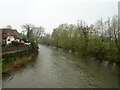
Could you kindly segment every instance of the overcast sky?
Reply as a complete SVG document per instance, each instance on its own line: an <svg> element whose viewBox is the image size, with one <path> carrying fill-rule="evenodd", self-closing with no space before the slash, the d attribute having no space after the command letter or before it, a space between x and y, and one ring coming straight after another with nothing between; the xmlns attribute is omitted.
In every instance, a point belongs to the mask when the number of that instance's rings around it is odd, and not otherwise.
<svg viewBox="0 0 120 90"><path fill-rule="evenodd" d="M120 0L0 0L0 13L1 11L0 18L0 28L2 28L6 26L6 25L10 25L14 28L18 29L19 32L23 31L22 30L21 25L24 24L29 23L33 24L37 26L41 26L42 25L45 29L46 32L51 33L53 29L54 28L55 28L60 24L62 23L75 24L77 23L77 20L82 19L86 21L88 23L86 24L91 24L98 20L98 19L103 18L104 20L109 17L111 17L118 14L118 1Z"/></svg>

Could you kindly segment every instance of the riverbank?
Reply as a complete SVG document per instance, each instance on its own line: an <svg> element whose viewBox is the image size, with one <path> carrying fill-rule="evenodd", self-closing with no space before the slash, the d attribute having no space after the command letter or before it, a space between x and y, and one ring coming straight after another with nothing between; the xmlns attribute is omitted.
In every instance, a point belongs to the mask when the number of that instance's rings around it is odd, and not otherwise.
<svg viewBox="0 0 120 90"><path fill-rule="evenodd" d="M33 60L33 58L36 56L33 54L29 54L31 55L27 55L22 57L16 57L16 59L12 61L3 61L2 66L2 74L4 75L5 74L9 74L14 71L18 70L19 68L23 67Z"/></svg>
<svg viewBox="0 0 120 90"><path fill-rule="evenodd" d="M13 51L2 53L2 60L3 58L2 63L2 74L8 74L12 72L13 71L17 70L19 68L23 67L29 63L29 62L33 60L33 59L38 53L38 45L34 44L32 44L32 45L23 50L21 49L22 50Z"/></svg>
<svg viewBox="0 0 120 90"><path fill-rule="evenodd" d="M54 46L49 44L49 45L44 44L42 45L47 45L45 46L56 48L58 50L63 50L63 51L71 53L76 56L81 58L81 57L86 59L93 58L98 61L99 59L99 61L103 61L104 63L104 61L110 63L114 63L119 64L120 62L118 58L117 58L113 60L112 58L112 60L104 56L107 54L103 55L101 55L101 53L94 54L90 53L85 53L85 51L83 52L78 50L74 50L68 49L70 50L66 49L65 49L61 47ZM111 56L112 56L112 55L111 54ZM114 57L113 56L113 58L114 58Z"/></svg>
<svg viewBox="0 0 120 90"><path fill-rule="evenodd" d="M116 62L118 63L120 62L119 53L119 46L120 48L118 37L116 37L117 33L114 33L118 31L117 29L119 28L115 27L113 29L113 26L117 25L117 16L112 16L114 17L111 19L111 23L110 27L102 25L103 26L98 26L101 24L98 24L99 20L97 21L95 25L94 24L91 26L86 25L82 25L83 20L79 21L82 23L73 24L69 24L63 23L58 26L59 27L54 28L52 33L48 35L47 33L43 38L42 36L40 43L45 44L49 46L50 45L58 47L56 48L61 48L65 50L70 50L81 55L86 57L87 56L91 56L96 58L100 60L104 60L112 62ZM102 21L101 23L106 23L106 21ZM116 23L112 21L113 18L114 21L115 19ZM103 31L102 33L100 32ZM108 28L105 28L106 27Z"/></svg>

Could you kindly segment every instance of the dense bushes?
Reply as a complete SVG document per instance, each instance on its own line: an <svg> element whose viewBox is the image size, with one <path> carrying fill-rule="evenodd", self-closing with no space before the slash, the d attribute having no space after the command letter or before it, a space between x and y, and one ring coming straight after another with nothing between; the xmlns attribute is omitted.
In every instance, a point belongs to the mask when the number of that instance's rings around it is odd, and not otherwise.
<svg viewBox="0 0 120 90"><path fill-rule="evenodd" d="M24 43L12 42L11 44L7 45L7 46L2 48L2 58L5 60L9 60L14 59L18 57L22 57L23 56L33 54L31 53L37 54L38 52L38 44L34 42L31 42L31 45L25 45Z"/></svg>
<svg viewBox="0 0 120 90"><path fill-rule="evenodd" d="M51 35L47 40L43 40L43 39L40 41L44 41L46 43L47 43L46 41L49 40L50 44L57 47L63 48L65 50L72 50L73 52L77 52L79 55L92 56L96 57L97 59L104 60L115 61L119 61L118 54L118 23L117 18L115 15L110 22L110 19L107 20L109 21L103 21L102 19L97 21L94 25L87 26L87 24L83 21L78 21L77 25L69 24L62 24L58 26L58 27L54 29ZM47 38L45 35L44 38Z"/></svg>
<svg viewBox="0 0 120 90"><path fill-rule="evenodd" d="M17 41L12 41L12 45L17 47L19 44L19 42Z"/></svg>
<svg viewBox="0 0 120 90"><path fill-rule="evenodd" d="M39 49L38 44L37 42L36 42L31 42L31 47L33 52L38 53L38 47Z"/></svg>
<svg viewBox="0 0 120 90"><path fill-rule="evenodd" d="M2 48L2 53L13 51L21 50L25 49L29 49L29 46L27 46L23 43L17 43L19 42L15 43L17 42L13 42L3 47Z"/></svg>

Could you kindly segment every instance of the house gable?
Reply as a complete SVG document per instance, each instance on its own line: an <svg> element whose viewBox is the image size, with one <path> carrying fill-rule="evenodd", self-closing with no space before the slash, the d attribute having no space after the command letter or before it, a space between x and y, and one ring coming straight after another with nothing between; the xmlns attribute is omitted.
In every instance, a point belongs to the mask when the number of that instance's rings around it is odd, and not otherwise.
<svg viewBox="0 0 120 90"><path fill-rule="evenodd" d="M14 29L2 28L4 29L0 29L2 32L2 40L3 44L7 44L11 43L11 41L15 40L19 41L20 37L20 33L17 33L19 32L15 29Z"/></svg>

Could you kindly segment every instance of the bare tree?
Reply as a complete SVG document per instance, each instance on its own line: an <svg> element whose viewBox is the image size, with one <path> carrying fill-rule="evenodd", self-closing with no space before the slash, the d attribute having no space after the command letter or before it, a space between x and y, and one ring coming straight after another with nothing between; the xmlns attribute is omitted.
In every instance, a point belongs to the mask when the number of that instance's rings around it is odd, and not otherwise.
<svg viewBox="0 0 120 90"><path fill-rule="evenodd" d="M26 32L27 30L27 39L32 40L38 41L41 37L42 36L44 35L44 28L42 26L38 27L35 26L31 24L24 24L26 25L22 25L22 27Z"/></svg>
<svg viewBox="0 0 120 90"><path fill-rule="evenodd" d="M21 26L26 32L27 30L27 39L28 39L32 38L32 34L34 29L35 29L35 26L31 24L25 24Z"/></svg>
<svg viewBox="0 0 120 90"><path fill-rule="evenodd" d="M44 35L44 31L45 29L41 26L39 27L35 27L34 31L33 32L35 37L39 40L41 37L42 36Z"/></svg>

